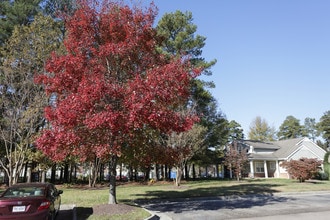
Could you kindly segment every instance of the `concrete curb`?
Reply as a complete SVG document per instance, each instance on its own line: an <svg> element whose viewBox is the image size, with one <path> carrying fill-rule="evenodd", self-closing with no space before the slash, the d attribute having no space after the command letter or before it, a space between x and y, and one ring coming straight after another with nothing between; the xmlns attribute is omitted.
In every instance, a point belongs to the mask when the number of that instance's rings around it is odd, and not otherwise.
<svg viewBox="0 0 330 220"><path fill-rule="evenodd" d="M172 220L172 218L171 218L165 214L163 213L157 213L149 210L145 208L140 206L142 208L146 211L150 213L151 215L151 216L143 220L161 220L159 219L166 220Z"/></svg>
<svg viewBox="0 0 330 220"><path fill-rule="evenodd" d="M154 213L149 210L142 207L143 209L151 214L152 215L144 220L158 220L161 218Z"/></svg>

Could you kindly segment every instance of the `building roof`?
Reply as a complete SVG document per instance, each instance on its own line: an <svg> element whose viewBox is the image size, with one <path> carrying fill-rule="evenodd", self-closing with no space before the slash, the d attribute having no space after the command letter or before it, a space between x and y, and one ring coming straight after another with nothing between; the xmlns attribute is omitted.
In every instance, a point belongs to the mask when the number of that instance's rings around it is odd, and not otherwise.
<svg viewBox="0 0 330 220"><path fill-rule="evenodd" d="M249 154L249 158L251 159L258 160L275 160L278 158L273 154L265 154L255 153L251 153L253 154Z"/></svg>
<svg viewBox="0 0 330 220"><path fill-rule="evenodd" d="M299 145L304 139L305 138L296 138L294 139L282 140L274 142L274 144L278 145L281 148L275 152L274 153L275 156L279 158L287 158L291 154L298 149Z"/></svg>
<svg viewBox="0 0 330 220"><path fill-rule="evenodd" d="M252 148L253 150L249 152L249 158L256 160L260 159L268 160L266 159L273 160L284 160L293 159L304 156L304 157L317 158L323 160L324 154L326 153L324 149L321 148L309 139L304 137L302 138L298 138L285 140L266 142L246 140L241 143L246 146L247 146L251 149ZM262 150L268 151L264 153Z"/></svg>
<svg viewBox="0 0 330 220"><path fill-rule="evenodd" d="M245 145L246 144L250 146L254 146L252 147L257 148L268 149L272 149L276 150L280 148L279 146L274 144L275 143L269 142L264 142L249 140L245 140L247 141L243 141Z"/></svg>

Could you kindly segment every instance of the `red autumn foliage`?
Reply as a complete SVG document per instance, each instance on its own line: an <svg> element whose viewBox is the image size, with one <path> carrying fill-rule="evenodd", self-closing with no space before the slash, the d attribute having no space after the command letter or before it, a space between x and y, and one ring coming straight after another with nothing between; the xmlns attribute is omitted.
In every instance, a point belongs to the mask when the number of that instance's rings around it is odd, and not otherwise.
<svg viewBox="0 0 330 220"><path fill-rule="evenodd" d="M318 160L314 158L301 158L298 160L294 160L286 161L282 162L281 166L285 168L291 177L297 179L301 182L305 182L304 181L314 177L318 172L320 169L321 164L322 166L322 161Z"/></svg>
<svg viewBox="0 0 330 220"><path fill-rule="evenodd" d="M132 9L128 6L112 2L103 5L100 10L84 2L73 16L65 18L66 23L67 37L64 41L67 53L63 55L53 54L46 66L47 74L41 74L37 77L36 82L44 85L47 94L56 96L56 102L45 109L45 117L51 123L51 128L44 130L36 142L38 147L55 160L62 160L69 155L76 155L82 160L86 160L90 156L96 155L101 158L110 155L120 155L123 144L129 142L129 138L137 131L142 130L147 126L165 133L172 131L180 132L189 129L198 118L194 116L184 116L175 109L187 101L189 95L191 79L198 75L198 71L191 71L191 67L187 61L173 58L169 59L156 52L158 39L153 24L156 14L155 6L151 5L146 11L136 7Z"/></svg>
<svg viewBox="0 0 330 220"><path fill-rule="evenodd" d="M248 158L246 152L244 151L240 151L233 147L232 147L228 149L225 154L225 158L224 165L226 166L233 171L238 181L239 181L243 171L248 162Z"/></svg>

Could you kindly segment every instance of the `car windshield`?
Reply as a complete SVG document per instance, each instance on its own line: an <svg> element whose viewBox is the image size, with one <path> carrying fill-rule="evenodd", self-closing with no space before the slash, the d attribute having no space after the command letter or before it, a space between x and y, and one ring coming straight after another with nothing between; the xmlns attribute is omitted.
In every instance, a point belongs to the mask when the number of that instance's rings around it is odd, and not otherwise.
<svg viewBox="0 0 330 220"><path fill-rule="evenodd" d="M43 187L13 187L9 189L3 194L3 197L27 197L42 196L44 195L44 191L45 191Z"/></svg>

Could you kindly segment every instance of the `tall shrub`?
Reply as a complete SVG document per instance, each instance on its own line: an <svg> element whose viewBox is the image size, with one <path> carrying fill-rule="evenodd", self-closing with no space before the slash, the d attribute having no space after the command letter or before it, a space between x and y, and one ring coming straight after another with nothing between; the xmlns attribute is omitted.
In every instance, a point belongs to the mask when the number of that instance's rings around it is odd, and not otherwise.
<svg viewBox="0 0 330 220"><path fill-rule="evenodd" d="M281 164L281 166L285 168L290 175L292 177L299 180L300 182L304 182L304 181L309 179L315 177L319 170L320 170L320 166L322 165L322 161L318 160L314 158L301 158L298 160L294 160L286 161Z"/></svg>

